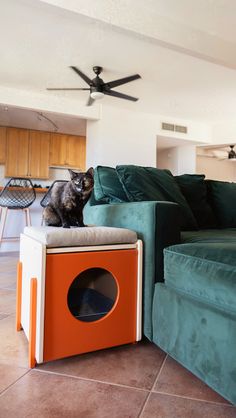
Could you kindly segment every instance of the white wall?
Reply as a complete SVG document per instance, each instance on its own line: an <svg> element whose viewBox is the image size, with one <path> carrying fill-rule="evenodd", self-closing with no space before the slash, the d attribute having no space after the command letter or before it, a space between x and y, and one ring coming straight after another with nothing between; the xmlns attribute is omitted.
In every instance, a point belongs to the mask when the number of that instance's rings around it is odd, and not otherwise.
<svg viewBox="0 0 236 418"><path fill-rule="evenodd" d="M196 172L196 147L191 145L185 146L176 147L160 150L157 154L157 167L161 169L167 168L171 171L173 175L179 175L187 173L192 174Z"/></svg>
<svg viewBox="0 0 236 418"><path fill-rule="evenodd" d="M223 181L227 181L236 182L236 162L232 161L224 160L219 160L216 158L197 156L196 171L197 173L201 174L205 174L207 179L211 179Z"/></svg>
<svg viewBox="0 0 236 418"><path fill-rule="evenodd" d="M188 172L194 172L195 168L195 161L194 156L195 148L190 145L192 143L204 144L211 143L211 127L207 124L200 123L187 120L171 119L164 116L114 108L103 105L100 121L87 121L87 166L105 165L114 166L118 164L133 164L151 166L156 166L157 155L156 154L156 139L157 135L165 136L165 132L161 130L161 121L184 125L188 126L188 132L184 137L187 144L181 152L173 151L178 154L177 170ZM173 132L174 140L183 139L183 134Z"/></svg>
<svg viewBox="0 0 236 418"><path fill-rule="evenodd" d="M212 128L212 143L221 144L225 144L229 143L236 144L236 122L234 121L230 121L228 122L221 123L215 124Z"/></svg>
<svg viewBox="0 0 236 418"><path fill-rule="evenodd" d="M156 165L156 118L152 115L131 111L116 109L104 105L101 119L98 121L87 121L87 166L105 165L112 166L119 164L132 164L154 166Z"/></svg>

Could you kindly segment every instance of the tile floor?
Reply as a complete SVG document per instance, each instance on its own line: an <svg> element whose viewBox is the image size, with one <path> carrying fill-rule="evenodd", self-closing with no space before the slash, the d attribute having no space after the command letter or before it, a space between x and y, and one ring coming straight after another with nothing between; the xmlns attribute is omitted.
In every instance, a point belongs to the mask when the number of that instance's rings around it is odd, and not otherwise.
<svg viewBox="0 0 236 418"><path fill-rule="evenodd" d="M129 345L52 362L39 366L33 370L28 369L27 362L27 342L23 332L17 333L15 329L15 285L17 254L0 254L0 418L7 418L111 418L236 418L236 408L231 405L154 345L146 340L136 345Z"/></svg>

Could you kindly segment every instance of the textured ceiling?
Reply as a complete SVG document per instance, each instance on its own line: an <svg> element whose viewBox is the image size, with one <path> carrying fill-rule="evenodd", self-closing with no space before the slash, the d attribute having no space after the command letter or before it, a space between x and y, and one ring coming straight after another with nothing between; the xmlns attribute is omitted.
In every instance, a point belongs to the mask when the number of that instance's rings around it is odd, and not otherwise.
<svg viewBox="0 0 236 418"><path fill-rule="evenodd" d="M136 104L110 97L103 99L105 104L144 112L205 121L235 120L236 96L236 72L233 68L235 63L227 61L227 67L209 62L225 60L230 56L235 60L235 54L228 54L234 45L236 26L234 25L235 7L234 2L224 1L161 1L133 2L134 8L130 10L131 0L116 2L112 1L94 2L94 10L91 1L82 2L88 8L82 13L74 10L82 1L64 1L12 0L8 2L0 0L0 52L1 56L0 67L0 86L40 93L66 98L77 99L79 104L87 102L87 92L47 92L45 87L85 87L85 84L68 66L75 65L92 77L92 65L100 65L104 67L102 78L107 81L136 73L141 75L142 79L120 87L116 90L141 98ZM163 24L172 22L172 32L168 32L168 44L154 31L163 14ZM212 57L209 53L205 60L197 58L204 39L212 43ZM107 13L102 21L95 13L99 3L105 5ZM177 29L183 38L178 38L178 45L171 41L177 33ZM54 3L71 9L70 11L46 3ZM144 16L148 16L148 20L142 20L141 10ZM115 16L114 5L117 5L117 12Z"/></svg>

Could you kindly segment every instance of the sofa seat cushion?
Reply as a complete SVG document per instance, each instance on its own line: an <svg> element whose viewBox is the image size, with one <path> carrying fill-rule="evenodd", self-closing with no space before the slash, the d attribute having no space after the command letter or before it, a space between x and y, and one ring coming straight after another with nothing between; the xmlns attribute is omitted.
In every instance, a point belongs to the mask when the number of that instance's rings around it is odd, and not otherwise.
<svg viewBox="0 0 236 418"><path fill-rule="evenodd" d="M210 303L222 308L222 309L236 312L236 242L214 243L205 243L182 244L169 247L164 250L164 277L166 285L180 292L201 300L203 302Z"/></svg>
<svg viewBox="0 0 236 418"><path fill-rule="evenodd" d="M181 242L184 243L198 243L196 242L202 243L200 242L205 243L210 242L208 243L220 242L224 243L225 242L232 242L236 243L236 228L229 228L225 229L213 229L205 230L191 231L187 231L181 232Z"/></svg>

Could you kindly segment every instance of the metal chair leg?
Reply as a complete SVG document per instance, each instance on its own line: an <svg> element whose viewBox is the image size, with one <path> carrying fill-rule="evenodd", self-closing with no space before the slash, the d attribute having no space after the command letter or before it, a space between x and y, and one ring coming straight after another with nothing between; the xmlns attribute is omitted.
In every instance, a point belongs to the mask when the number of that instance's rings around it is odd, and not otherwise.
<svg viewBox="0 0 236 418"><path fill-rule="evenodd" d="M25 208L27 209L24 209L25 214L26 226L31 226L31 219L30 212L29 208Z"/></svg>
<svg viewBox="0 0 236 418"><path fill-rule="evenodd" d="M7 207L3 207L1 208L1 212L0 229L0 243L2 242L4 231L5 226L6 222L7 215L8 211L8 208Z"/></svg>

